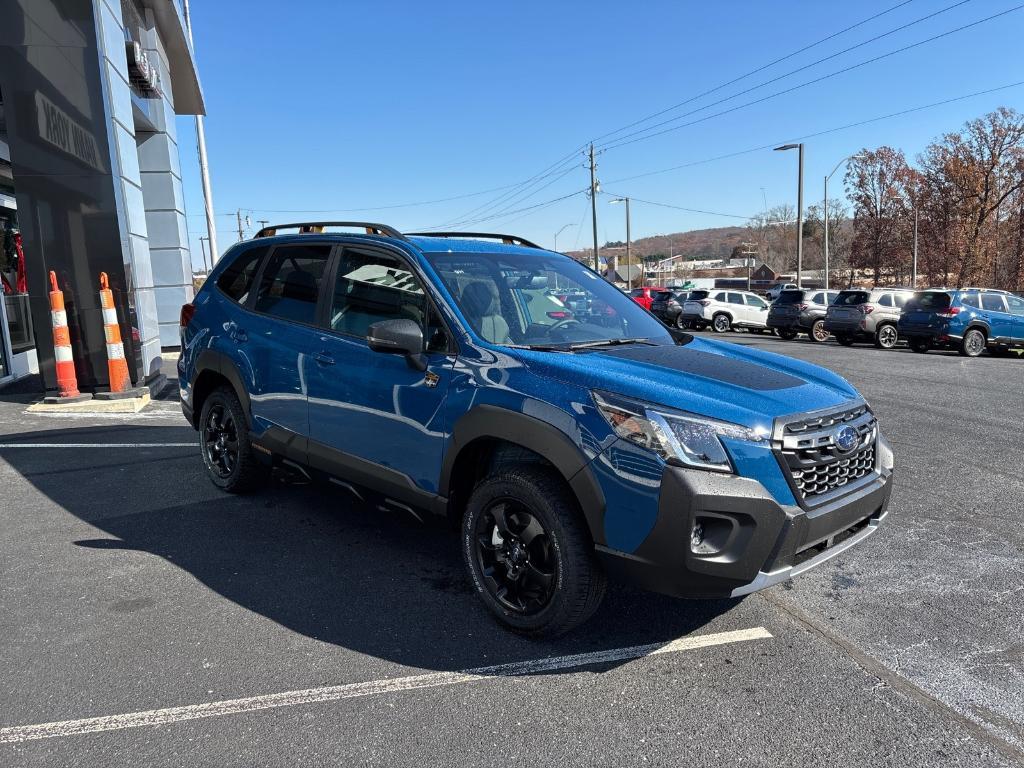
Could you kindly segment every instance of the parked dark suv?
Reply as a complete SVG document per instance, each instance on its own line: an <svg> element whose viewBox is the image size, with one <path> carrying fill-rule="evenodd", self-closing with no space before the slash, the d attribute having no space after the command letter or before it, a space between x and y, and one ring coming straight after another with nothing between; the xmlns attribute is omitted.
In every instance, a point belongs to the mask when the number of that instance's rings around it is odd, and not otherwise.
<svg viewBox="0 0 1024 768"><path fill-rule="evenodd" d="M893 455L869 406L851 385L827 369L748 347L702 339L668 328L584 264L507 235L405 234L380 224L360 224L366 233L327 232L328 223L307 223L290 235L273 226L226 252L192 303L182 307L179 375L182 411L200 434L200 453L213 483L229 492L253 491L277 464L332 478L378 508L445 517L461 525L461 548L469 580L491 613L514 630L547 637L569 630L593 614L602 598L607 575L681 597L740 596L789 579L858 543L875 531L886 513L892 487ZM569 317L548 293L554 287L603 309ZM327 573L320 588L333 588Z"/></svg>
<svg viewBox="0 0 1024 768"><path fill-rule="evenodd" d="M650 310L654 315L668 325L683 329L687 328L690 324L682 317L682 307L691 291L686 290L667 289L654 294Z"/></svg>
<svg viewBox="0 0 1024 768"><path fill-rule="evenodd" d="M767 326L772 329L783 339L791 340L801 333L806 333L811 340L819 343L827 340L830 334L825 328L825 318L828 305L838 296L838 291L829 291L818 289L783 290L776 301L772 303L768 313Z"/></svg>

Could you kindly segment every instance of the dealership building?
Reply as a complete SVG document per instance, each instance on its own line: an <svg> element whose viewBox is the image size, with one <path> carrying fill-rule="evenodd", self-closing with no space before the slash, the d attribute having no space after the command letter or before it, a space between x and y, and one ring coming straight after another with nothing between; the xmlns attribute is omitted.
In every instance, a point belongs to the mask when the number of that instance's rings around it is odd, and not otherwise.
<svg viewBox="0 0 1024 768"><path fill-rule="evenodd" d="M0 271L3 282L3 311L0 315L0 385L38 371L45 389L56 389L49 297L51 270L64 294L77 377L82 391L98 391L108 386L104 328L98 292L101 271L109 277L133 383L140 386L159 375L162 348L177 346L179 307L193 298L192 268L182 190L175 115L204 114L204 102L185 20L187 9L179 0L3 0L0 4Z"/></svg>

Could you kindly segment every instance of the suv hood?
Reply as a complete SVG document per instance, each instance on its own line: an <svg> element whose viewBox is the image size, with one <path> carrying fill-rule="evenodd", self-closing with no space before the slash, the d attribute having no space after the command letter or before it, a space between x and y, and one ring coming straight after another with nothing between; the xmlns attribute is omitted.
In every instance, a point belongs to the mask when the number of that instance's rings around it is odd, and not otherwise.
<svg viewBox="0 0 1024 768"><path fill-rule="evenodd" d="M770 426L775 417L855 404L861 399L859 393L840 376L824 368L780 355L734 344L696 339L683 346L639 344L566 353L514 350L533 373L573 385L602 390L749 427Z"/></svg>

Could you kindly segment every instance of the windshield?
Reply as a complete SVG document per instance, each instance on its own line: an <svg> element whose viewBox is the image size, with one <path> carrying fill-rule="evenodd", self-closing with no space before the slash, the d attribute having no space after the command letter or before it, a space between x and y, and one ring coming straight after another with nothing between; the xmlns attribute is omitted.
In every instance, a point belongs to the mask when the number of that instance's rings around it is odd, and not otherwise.
<svg viewBox="0 0 1024 768"><path fill-rule="evenodd" d="M869 293L865 291L855 290L849 291L841 291L836 298L833 304L837 306L857 306L868 302L870 297Z"/></svg>
<svg viewBox="0 0 1024 768"><path fill-rule="evenodd" d="M459 308L475 332L487 341L498 344L536 346L561 346L606 340L646 339L662 343L673 343L665 326L611 284L571 258L557 255L526 255L495 253L450 253L425 254L454 298Z"/></svg>
<svg viewBox="0 0 1024 768"><path fill-rule="evenodd" d="M784 290L779 296L776 303L780 305L794 304L798 304L802 302L805 293L801 290Z"/></svg>

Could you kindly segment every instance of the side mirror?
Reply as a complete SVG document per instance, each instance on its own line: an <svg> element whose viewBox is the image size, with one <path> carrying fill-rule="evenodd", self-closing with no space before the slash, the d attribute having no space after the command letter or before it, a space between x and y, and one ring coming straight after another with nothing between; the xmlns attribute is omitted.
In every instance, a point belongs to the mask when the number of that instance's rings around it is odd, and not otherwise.
<svg viewBox="0 0 1024 768"><path fill-rule="evenodd" d="M369 326L366 339L368 345L372 351L404 355L412 366L419 370L425 370L424 339L422 330L418 323L410 319L391 319L374 323Z"/></svg>

